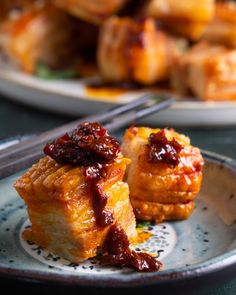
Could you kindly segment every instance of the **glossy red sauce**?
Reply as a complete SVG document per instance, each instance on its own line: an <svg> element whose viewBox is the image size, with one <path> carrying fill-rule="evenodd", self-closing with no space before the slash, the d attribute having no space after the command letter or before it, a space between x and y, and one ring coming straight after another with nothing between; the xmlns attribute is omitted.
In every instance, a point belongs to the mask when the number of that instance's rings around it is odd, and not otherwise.
<svg viewBox="0 0 236 295"><path fill-rule="evenodd" d="M45 154L49 155L52 158L59 163L64 164L68 164L76 166L94 166L94 164L107 164L112 163L119 153L120 149L118 141L113 137L108 135L107 130L98 123L90 123L86 122L81 124L73 131L62 136L51 143L46 145L44 149Z"/></svg>
<svg viewBox="0 0 236 295"><path fill-rule="evenodd" d="M95 213L97 225L104 227L112 223L114 219L112 213L105 209L108 197L99 183L99 180L106 177L106 172L107 166L113 162L120 152L119 142L113 137L109 136L106 129L98 123L89 123L85 122L72 132L68 133L49 144L46 145L44 149L45 154L50 156L57 162L63 164L69 164L75 166L83 166L85 169L85 177L90 182L90 186L93 193L93 206Z"/></svg>
<svg viewBox="0 0 236 295"><path fill-rule="evenodd" d="M137 270L145 272L149 272L158 271L162 265L160 261L156 260L155 258L150 255L146 253L138 253L133 250L129 249L129 241L127 236L123 229L117 224L113 224L110 228L106 239L104 249L104 253L101 262L102 265L112 265L133 268Z"/></svg>
<svg viewBox="0 0 236 295"><path fill-rule="evenodd" d="M174 168L175 167L179 164L180 160L179 152L183 149L183 146L177 142L174 138L172 140L168 140L165 133L165 129L164 131L163 129L156 133L152 133L149 137L148 141L149 153L149 159L148 157L149 162L153 163L157 163L161 162L167 164L170 168Z"/></svg>

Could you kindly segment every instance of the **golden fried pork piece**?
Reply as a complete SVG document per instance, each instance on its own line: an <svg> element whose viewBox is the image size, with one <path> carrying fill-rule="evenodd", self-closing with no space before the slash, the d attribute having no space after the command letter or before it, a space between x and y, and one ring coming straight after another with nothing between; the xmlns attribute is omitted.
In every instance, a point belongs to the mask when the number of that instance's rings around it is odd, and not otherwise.
<svg viewBox="0 0 236 295"><path fill-rule="evenodd" d="M103 244L105 238L110 226L102 227L97 225L93 205L94 192L92 190L89 182L85 177L83 168L59 164L48 156L43 158L35 165L15 183L15 187L19 194L24 200L28 207L29 217L33 227L24 232L24 238L34 242L44 248L73 262L79 262L89 258L95 256ZM135 237L135 220L129 198L129 192L128 185L122 181L128 160L120 155L114 163L110 165L106 178L100 182L101 189L107 194L108 198L106 209L112 212L115 221L119 223L129 237Z"/></svg>
<svg viewBox="0 0 236 295"><path fill-rule="evenodd" d="M14 184L17 191L28 207L28 212L32 227L24 232L24 238L34 242L42 247L75 263L88 259L103 251L105 240L109 240L109 229L115 225L115 230L119 227L128 245L128 239L136 236L134 214L130 203L128 186L123 180L127 164L131 161L122 156L118 141L107 133L106 129L98 123L84 122L71 132L64 135L45 146L44 152L47 156L43 158L18 180Z"/></svg>
<svg viewBox="0 0 236 295"><path fill-rule="evenodd" d="M214 0L183 0L179 1L173 0L150 0L152 1L147 1L147 5L145 9L145 13L147 16L151 16L159 20L166 28L175 33L177 33L194 40L198 39L202 34L208 22L213 18L215 5Z"/></svg>
<svg viewBox="0 0 236 295"><path fill-rule="evenodd" d="M134 268L145 272L158 271L163 264L147 253L137 252L130 248L130 239L136 238L135 219L130 201L128 184L123 181L127 164L131 161L122 155L118 141L108 134L107 130L97 122L84 122L72 131L56 139L44 147L44 152L47 156L43 158L16 182L14 186L27 205L29 217L33 227L25 231L23 237L60 256L68 259L73 262L77 263L94 256L100 252L102 256L99 264Z"/></svg>
<svg viewBox="0 0 236 295"><path fill-rule="evenodd" d="M130 190L130 197L137 219L154 220L157 222L161 222L165 220L181 219L185 219L192 213L194 206L194 200L200 188L202 179L202 171L203 159L198 148L191 146L189 138L176 132L172 129L154 129L143 127L132 127L126 130L121 147L124 155L132 160L127 170L127 180Z"/></svg>
<svg viewBox="0 0 236 295"><path fill-rule="evenodd" d="M38 62L42 62L51 68L55 69L68 67L74 60L76 55L76 24L74 19L59 9L49 4L34 7L24 12L16 17L7 19L4 23L0 25L0 43L5 53L25 71L29 73L34 73Z"/></svg>
<svg viewBox="0 0 236 295"><path fill-rule="evenodd" d="M196 96L203 100L236 100L236 50L226 48L223 46L211 45L204 42L196 45L192 48L184 55L180 57L177 57L173 64L171 78L172 87L179 93L186 95L189 90Z"/></svg>
<svg viewBox="0 0 236 295"><path fill-rule="evenodd" d="M215 14L213 19L207 26L202 37L203 40L205 40L216 43L221 44L232 47L236 48L236 3L231 1L227 2L217 2L216 5Z"/></svg>
<svg viewBox="0 0 236 295"><path fill-rule="evenodd" d="M105 19L119 11L127 1L128 0L111 0L113 1L105 0L89 0L91 1L83 0L53 0L54 4L72 14L77 17L85 20L89 22L97 24L101 24Z"/></svg>
<svg viewBox="0 0 236 295"><path fill-rule="evenodd" d="M97 57L100 73L104 81L111 82L134 81L145 85L149 85L154 83L167 77L173 56L176 54L176 48L173 40L157 28L154 20L150 19L139 21L126 17L122 18L112 17L102 25L98 46L98 52Z"/></svg>

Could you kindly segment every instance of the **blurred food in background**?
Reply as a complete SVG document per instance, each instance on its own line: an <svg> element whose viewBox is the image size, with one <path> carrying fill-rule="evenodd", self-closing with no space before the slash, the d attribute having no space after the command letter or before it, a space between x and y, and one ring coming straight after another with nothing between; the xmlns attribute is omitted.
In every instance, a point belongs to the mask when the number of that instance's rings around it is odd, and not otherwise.
<svg viewBox="0 0 236 295"><path fill-rule="evenodd" d="M113 16L104 22L100 32L100 36L98 44L97 59L100 74L104 80L104 81L115 82L135 81L144 85L151 85L158 81L168 78L172 61L176 53L176 47L174 39L169 36L164 32L160 30L156 26L155 21L151 18L147 18L137 21L131 18L125 17L121 18Z"/></svg>
<svg viewBox="0 0 236 295"><path fill-rule="evenodd" d="M200 0L196 1L192 0L183 0L179 1L173 0L152 0L147 2L145 10L147 16L151 16L155 19L160 21L163 27L171 31L171 32L179 34L191 40L198 40L202 35L207 25L212 19L214 15L215 5L214 0Z"/></svg>
<svg viewBox="0 0 236 295"><path fill-rule="evenodd" d="M149 0L89 0L3 0L0 4L0 44L2 54L16 67L27 73L43 78L50 79L85 77L97 75L101 78L101 85L122 88L122 84L137 87L159 87L163 85L181 95L186 96L192 95L199 99L206 100L236 100L236 3L229 1L203 0Z"/></svg>
<svg viewBox="0 0 236 295"><path fill-rule="evenodd" d="M90 1L86 0L52 0L53 3L59 7L70 13L76 17L82 19L91 23L94 23L99 25L103 23L105 19L112 15L117 13L128 1L129 0L112 0L108 1L104 0L94 0Z"/></svg>
<svg viewBox="0 0 236 295"><path fill-rule="evenodd" d="M189 49L187 53L181 57L176 59L173 64L171 76L171 85L177 92L183 95L187 95L190 90L195 95L205 100L222 100L222 98L229 100L236 100L236 50L230 49L220 45L211 45L206 42L200 42Z"/></svg>

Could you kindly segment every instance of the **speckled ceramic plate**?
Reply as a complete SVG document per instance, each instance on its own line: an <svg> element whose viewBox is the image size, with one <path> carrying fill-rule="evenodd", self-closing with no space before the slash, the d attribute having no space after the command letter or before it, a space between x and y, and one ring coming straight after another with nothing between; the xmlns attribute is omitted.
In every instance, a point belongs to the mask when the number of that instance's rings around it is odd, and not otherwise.
<svg viewBox="0 0 236 295"><path fill-rule="evenodd" d="M127 269L103 267L99 266L99 261L95 258L80 264L75 264L52 254L29 242L22 240L21 235L23 230L30 226L25 205L12 187L13 182L20 176L22 172L0 181L0 274L6 276L22 279L28 279L36 281L60 283L76 286L127 286L155 286L155 288L167 288L181 285L194 287L194 285L202 287L204 283L210 284L230 279L235 274L236 266L236 161L208 152L203 152L206 162L202 189L197 201L195 211L188 220L161 224L144 223L139 225L147 232L151 232L152 236L143 243L132 246L138 251L144 250L150 252L161 260L164 266L160 272L150 273L141 273Z"/></svg>

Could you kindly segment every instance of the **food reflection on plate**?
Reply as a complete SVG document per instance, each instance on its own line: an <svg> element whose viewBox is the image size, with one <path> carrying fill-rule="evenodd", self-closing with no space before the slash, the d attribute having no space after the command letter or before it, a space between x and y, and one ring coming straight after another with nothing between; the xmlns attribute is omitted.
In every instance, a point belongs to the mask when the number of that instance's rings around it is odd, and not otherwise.
<svg viewBox="0 0 236 295"><path fill-rule="evenodd" d="M46 79L66 79L98 75L107 90L110 86L112 97L119 96L122 88L125 93L131 90L125 86L142 88L147 87L162 89L164 83L166 89L171 90L181 97L192 95L199 99L206 101L236 100L235 84L236 62L236 32L235 28L236 10L236 4L231 1L201 0L202 1L188 0L177 1L171 0L153 0L149 1L139 0L105 0L93 1L77 0L73 1L59 0L46 1L42 0L3 0L0 5L0 44L2 53L14 66L27 73ZM88 94L94 87L93 96L102 96L105 92L93 85L88 85Z"/></svg>
<svg viewBox="0 0 236 295"><path fill-rule="evenodd" d="M32 226L25 230L23 234L24 239L35 243L41 247L74 263L78 263L100 254L100 264L127 267L146 272L157 271L162 267L162 263L149 253L143 252L137 252L130 247L130 243L140 243L149 238L149 234L137 234L135 217L140 220L151 220L159 223L165 220L179 220L188 218L194 209L194 199L199 191L202 179L202 168L204 162L199 150L191 145L189 139L171 129L132 128L127 130L123 140L122 153L119 143L114 137L110 136L105 128L98 123L85 122L81 124L73 131L64 135L45 146L44 151L46 155L27 172L15 182L15 188L28 207L28 213ZM146 185L146 193L142 192ZM125 168L130 165L129 169Z"/></svg>

